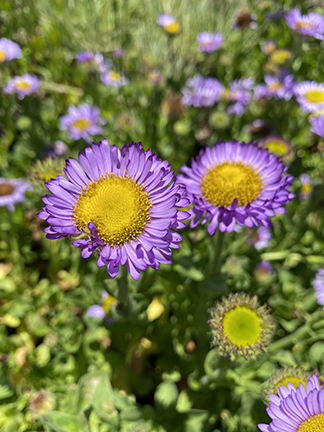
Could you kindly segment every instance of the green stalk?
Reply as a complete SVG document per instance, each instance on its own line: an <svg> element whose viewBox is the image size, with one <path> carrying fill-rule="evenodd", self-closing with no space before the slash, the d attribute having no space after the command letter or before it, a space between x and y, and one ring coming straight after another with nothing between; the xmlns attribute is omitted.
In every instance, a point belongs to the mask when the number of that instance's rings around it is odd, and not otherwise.
<svg viewBox="0 0 324 432"><path fill-rule="evenodd" d="M210 274L217 273L220 271L222 262L222 254L225 243L226 232L223 233L218 229L215 236L215 243L212 249L210 264L209 272Z"/></svg>

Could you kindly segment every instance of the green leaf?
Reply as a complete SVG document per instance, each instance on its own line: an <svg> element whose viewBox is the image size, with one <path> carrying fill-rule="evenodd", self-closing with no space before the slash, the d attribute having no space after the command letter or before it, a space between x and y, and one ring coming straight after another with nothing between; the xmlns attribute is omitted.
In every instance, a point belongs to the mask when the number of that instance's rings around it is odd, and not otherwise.
<svg viewBox="0 0 324 432"><path fill-rule="evenodd" d="M9 388L8 386L4 385L0 385L0 399L4 399L9 397L14 394L14 391Z"/></svg>
<svg viewBox="0 0 324 432"><path fill-rule="evenodd" d="M80 417L72 415L57 411L53 411L48 414L41 417L42 422L55 432L87 432L87 426L84 420Z"/></svg>
<svg viewBox="0 0 324 432"><path fill-rule="evenodd" d="M159 405L165 408L172 407L170 406L175 406L177 401L178 395L178 391L177 387L173 382L169 381L164 381L158 386L154 396L155 402Z"/></svg>

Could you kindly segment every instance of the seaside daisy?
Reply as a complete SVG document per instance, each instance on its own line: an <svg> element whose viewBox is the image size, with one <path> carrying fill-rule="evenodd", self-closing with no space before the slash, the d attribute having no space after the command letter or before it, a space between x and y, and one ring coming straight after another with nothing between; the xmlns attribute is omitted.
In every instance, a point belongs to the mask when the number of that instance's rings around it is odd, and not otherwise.
<svg viewBox="0 0 324 432"><path fill-rule="evenodd" d="M279 136L272 135L267 137L260 142L260 146L263 148L267 148L271 153L275 154L278 158L280 160L286 165L290 164L294 159L295 153L293 148L290 143Z"/></svg>
<svg viewBox="0 0 324 432"><path fill-rule="evenodd" d="M0 207L7 207L9 211L14 211L15 204L25 201L25 192L31 189L29 184L23 179L7 179L0 177Z"/></svg>
<svg viewBox="0 0 324 432"><path fill-rule="evenodd" d="M302 173L299 178L301 183L301 189L299 195L300 198L303 199L307 199L311 194L313 190L312 181L308 174Z"/></svg>
<svg viewBox="0 0 324 432"><path fill-rule="evenodd" d="M189 106L199 107L208 106L213 106L219 99L224 90L224 86L215 78L206 78L199 75L196 75L193 79L188 79L186 83L187 87L183 88L182 92L184 96L182 100L184 105Z"/></svg>
<svg viewBox="0 0 324 432"><path fill-rule="evenodd" d="M224 90L222 94L222 98L228 101L233 102L228 108L228 113L236 115L237 117L241 117L245 111L250 102L254 83L254 79L250 77L246 79L241 79L230 82L229 89Z"/></svg>
<svg viewBox="0 0 324 432"><path fill-rule="evenodd" d="M110 295L105 291L102 291L101 296L102 301L101 305L95 304L89 307L86 314L90 317L95 317L101 320L103 320L109 313L112 307L117 304L117 299Z"/></svg>
<svg viewBox="0 0 324 432"><path fill-rule="evenodd" d="M59 126L61 130L67 130L69 138L76 140L83 138L86 142L91 142L91 137L94 135L101 134L103 129L99 126L106 123L106 120L100 116L100 109L96 107L92 107L87 104L83 104L75 106L73 105L69 106L68 114L60 117L60 124Z"/></svg>
<svg viewBox="0 0 324 432"><path fill-rule="evenodd" d="M179 181L185 185L189 199L193 203L191 227L197 226L202 219L202 224L209 222L208 231L210 235L214 235L218 226L221 232L232 232L237 224L251 227L260 225L265 226L272 226L270 218L277 213L285 213L283 206L295 196L288 190L292 183L293 175L284 175L286 169L276 156L272 154L266 149L261 149L257 144L252 142L248 144L238 142L234 140L229 142L219 142L214 146L201 151L197 158L192 160L192 168L184 166L179 170L185 173L178 176Z"/></svg>
<svg viewBox="0 0 324 432"><path fill-rule="evenodd" d="M257 85L255 88L255 98L259 99L264 97L268 99L272 98L290 100L293 94L292 88L294 80L292 75L287 73L286 71L282 71L279 77L269 75L265 75L264 80L266 85Z"/></svg>
<svg viewBox="0 0 324 432"><path fill-rule="evenodd" d="M275 51L276 47L276 43L274 41L270 40L269 41L265 41L262 45L262 50L265 54L269 56L271 54Z"/></svg>
<svg viewBox="0 0 324 432"><path fill-rule="evenodd" d="M320 432L324 430L324 386L320 386L319 381L316 375L312 375L308 380L306 386L302 382L297 389L296 387L288 381L287 387L283 385L279 386L278 390L278 396L274 394L269 395L270 400L267 412L272 421L270 424L259 424L258 427L263 432Z"/></svg>
<svg viewBox="0 0 324 432"><path fill-rule="evenodd" d="M294 8L286 14L286 21L288 26L300 34L304 36L312 36L323 41L324 37L324 16L320 14L314 12L310 12L303 16L298 8Z"/></svg>
<svg viewBox="0 0 324 432"><path fill-rule="evenodd" d="M324 267L320 268L322 269L319 269L315 276L315 278L313 281L313 283L315 291L315 295L317 299L317 303L324 306Z"/></svg>
<svg viewBox="0 0 324 432"><path fill-rule="evenodd" d="M311 374L300 367L287 366L281 369L274 370L269 380L266 384L265 392L265 398L268 403L270 394L278 395L278 389L280 386L284 386L288 388L288 383L292 384L297 389L302 383L306 390L306 384L308 379L310 378Z"/></svg>
<svg viewBox="0 0 324 432"><path fill-rule="evenodd" d="M83 52L79 52L76 57L76 61L80 63L84 63L91 62L94 56L94 53L91 51L81 51Z"/></svg>
<svg viewBox="0 0 324 432"><path fill-rule="evenodd" d="M312 117L310 120L311 126L312 126L311 131L312 132L317 135L324 139L324 115L320 115L316 117Z"/></svg>
<svg viewBox="0 0 324 432"><path fill-rule="evenodd" d="M159 25L163 27L163 28L168 34L173 35L177 34L180 32L181 28L180 24L177 22L174 16L166 14L163 14L158 16L157 21Z"/></svg>
<svg viewBox="0 0 324 432"><path fill-rule="evenodd" d="M1 38L0 41L0 64L6 61L9 61L16 58L21 58L22 54L21 50L18 44L6 38Z"/></svg>
<svg viewBox="0 0 324 432"><path fill-rule="evenodd" d="M197 35L197 39L199 46L200 51L207 52L209 53L218 50L224 38L222 34L216 33L202 32Z"/></svg>
<svg viewBox="0 0 324 432"><path fill-rule="evenodd" d="M270 262L266 260L263 260L255 266L255 276L256 278L260 283L269 281L269 278L274 274L274 270L273 267Z"/></svg>
<svg viewBox="0 0 324 432"><path fill-rule="evenodd" d="M148 77L149 82L154 86L158 84L162 81L163 77L162 73L156 69L152 70L154 71L149 72Z"/></svg>
<svg viewBox="0 0 324 432"><path fill-rule="evenodd" d="M303 111L310 112L319 111L324 109L324 83L319 83L312 81L303 81L305 82L298 83L294 85L293 89L296 99L300 106Z"/></svg>
<svg viewBox="0 0 324 432"><path fill-rule="evenodd" d="M112 55L117 58L121 58L125 57L126 53L126 51L125 50L121 48L117 48L112 51Z"/></svg>
<svg viewBox="0 0 324 432"><path fill-rule="evenodd" d="M171 248L179 248L178 242L182 240L181 235L171 230L186 226L181 220L188 219L189 213L179 210L190 203L184 196L185 190L182 185L174 181L174 173L167 161L162 161L149 150L145 151L140 143L133 143L124 146L121 150L115 146L110 146L106 139L101 142L86 148L85 153L79 152L79 162L72 158L68 159L64 171L67 178L59 176L45 184L51 193L43 197L44 205L39 217L45 220L51 225L44 230L48 239L54 240L64 237L74 236L73 245L82 249L82 257L89 258L95 250L99 256L97 263L99 267L106 266L110 277L118 276L120 264L127 265L130 275L137 280L140 275L140 270L146 270L148 266L158 270L160 263L171 264Z"/></svg>
<svg viewBox="0 0 324 432"><path fill-rule="evenodd" d="M264 249L269 246L271 238L272 238L272 233L270 229L266 227L262 226L257 228L256 232L252 236L248 238L248 242L253 245L257 250L261 250Z"/></svg>
<svg viewBox="0 0 324 432"><path fill-rule="evenodd" d="M25 74L22 76L17 76L12 79L3 89L3 93L10 94L14 93L18 94L18 98L22 100L24 97L33 93L38 89L41 84L41 82L36 75L29 74Z"/></svg>
<svg viewBox="0 0 324 432"><path fill-rule="evenodd" d="M117 72L111 70L107 70L102 74L101 78L102 82L108 86L112 87L119 88L125 85L129 82L127 78L121 73L117 73Z"/></svg>
<svg viewBox="0 0 324 432"><path fill-rule="evenodd" d="M267 348L274 334L275 325L269 310L266 305L260 306L257 296L252 297L248 294L242 293L230 293L228 297L223 297L221 301L216 303L209 311L212 317L208 322L211 328L212 341L212 345L217 347L217 353L222 356L228 355L233 361L238 355L247 360L254 359L263 352L267 352Z"/></svg>

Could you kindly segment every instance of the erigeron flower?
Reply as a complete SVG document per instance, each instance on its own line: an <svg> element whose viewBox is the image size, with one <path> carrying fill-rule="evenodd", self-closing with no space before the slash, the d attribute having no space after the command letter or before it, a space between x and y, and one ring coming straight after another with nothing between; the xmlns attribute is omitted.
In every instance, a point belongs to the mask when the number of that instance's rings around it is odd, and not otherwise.
<svg viewBox="0 0 324 432"><path fill-rule="evenodd" d="M304 173L300 175L301 189L299 195L300 198L302 199L306 199L311 195L313 190L312 181L310 177L306 174Z"/></svg>
<svg viewBox="0 0 324 432"><path fill-rule="evenodd" d="M215 78L206 78L199 75L196 75L193 79L188 79L186 83L187 87L183 88L182 91L183 95L184 95L182 100L184 105L189 106L200 107L213 106L219 99L224 90L224 86Z"/></svg>
<svg viewBox="0 0 324 432"><path fill-rule="evenodd" d="M310 119L311 127L312 125L311 132L312 132L317 135L324 139L324 115L321 115L313 117Z"/></svg>
<svg viewBox="0 0 324 432"><path fill-rule="evenodd" d="M265 75L264 80L266 85L257 85L255 88L255 98L258 99L265 97L268 99L272 98L290 100L293 94L293 83L294 79L292 75L284 71L282 71L279 77L269 75Z"/></svg>
<svg viewBox="0 0 324 432"><path fill-rule="evenodd" d="M9 61L16 58L21 58L22 54L21 50L18 44L6 38L1 38L0 41L0 64L6 61Z"/></svg>
<svg viewBox="0 0 324 432"><path fill-rule="evenodd" d="M271 153L275 154L278 158L280 160L286 165L290 164L294 160L295 154L294 150L290 143L279 136L273 135L267 137L260 142L260 146L263 148L267 148Z"/></svg>
<svg viewBox="0 0 324 432"><path fill-rule="evenodd" d="M177 34L180 32L181 28L180 24L177 22L174 16L166 14L161 14L157 19L158 24L163 27L163 28L168 34L173 35Z"/></svg>
<svg viewBox="0 0 324 432"><path fill-rule="evenodd" d="M315 295L317 299L317 303L324 306L324 267L321 267L323 268L319 269L315 276L315 278L313 281L313 283L315 291Z"/></svg>
<svg viewBox="0 0 324 432"><path fill-rule="evenodd" d="M249 243L253 245L258 250L260 250L264 249L269 246L271 238L272 238L272 233L270 229L266 227L262 226L258 227L255 233L255 234L248 238Z"/></svg>
<svg viewBox="0 0 324 432"><path fill-rule="evenodd" d="M197 35L197 39L199 46L200 51L207 52L209 53L218 50L224 38L222 34L216 33L202 32Z"/></svg>
<svg viewBox="0 0 324 432"><path fill-rule="evenodd" d="M117 304L117 299L110 295L105 291L102 291L101 296L102 300L102 304L101 305L95 304L89 307L86 314L90 317L95 317L99 319L100 320L104 320L105 317L107 317L112 307Z"/></svg>
<svg viewBox="0 0 324 432"><path fill-rule="evenodd" d="M12 94L16 93L19 99L24 99L24 97L33 93L38 89L41 84L41 82L36 75L29 74L25 74L22 76L17 76L12 79L3 89L3 93Z"/></svg>
<svg viewBox="0 0 324 432"><path fill-rule="evenodd" d="M310 12L303 16L298 8L294 8L286 14L286 21L288 26L300 34L304 36L312 36L323 41L324 37L324 16L320 14L314 12Z"/></svg>
<svg viewBox="0 0 324 432"><path fill-rule="evenodd" d="M305 82L298 83L294 85L293 89L296 99L300 106L302 110L308 112L312 112L319 111L324 109L324 83L319 83L312 81L303 81Z"/></svg>
<svg viewBox="0 0 324 432"><path fill-rule="evenodd" d="M31 189L30 185L23 179L7 179L0 177L0 207L7 207L10 211L14 211L15 205L25 200L25 192Z"/></svg>
<svg viewBox="0 0 324 432"><path fill-rule="evenodd" d="M302 383L306 390L306 384L311 375L310 373L299 367L286 366L285 368L279 369L274 370L269 380L266 384L265 395L266 400L269 401L269 395L272 394L278 396L278 389L280 386L284 386L288 388L288 383L292 384L297 389Z"/></svg>
<svg viewBox="0 0 324 432"><path fill-rule="evenodd" d="M102 74L101 79L103 83L110 87L120 88L124 85L126 85L129 81L122 73L118 73L109 69Z"/></svg>

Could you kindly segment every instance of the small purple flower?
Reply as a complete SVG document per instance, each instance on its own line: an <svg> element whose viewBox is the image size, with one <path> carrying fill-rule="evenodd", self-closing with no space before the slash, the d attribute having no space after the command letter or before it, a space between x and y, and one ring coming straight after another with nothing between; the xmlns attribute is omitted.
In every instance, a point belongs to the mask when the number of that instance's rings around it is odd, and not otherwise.
<svg viewBox="0 0 324 432"><path fill-rule="evenodd" d="M270 40L269 41L265 41L262 46L262 50L266 55L270 55L275 51L276 47L276 43L274 41Z"/></svg>
<svg viewBox="0 0 324 432"><path fill-rule="evenodd" d="M113 52L112 53L114 57L121 58L125 56L126 55L126 51L120 48L113 50Z"/></svg>
<svg viewBox="0 0 324 432"><path fill-rule="evenodd" d="M24 99L25 96L34 93L38 89L41 84L41 82L37 76L29 74L26 74L22 76L17 76L12 79L3 89L3 93L10 94L17 93L20 100Z"/></svg>
<svg viewBox="0 0 324 432"><path fill-rule="evenodd" d="M165 14L163 14L158 16L157 21L159 25L163 27L165 31L171 35L174 35L180 32L181 28L179 24L176 20L174 16Z"/></svg>
<svg viewBox="0 0 324 432"><path fill-rule="evenodd" d="M219 49L220 46L224 39L223 35L218 33L214 33L202 32L197 35L197 40L199 44L200 50L200 51L207 52L213 52Z"/></svg>
<svg viewBox="0 0 324 432"><path fill-rule="evenodd" d="M298 8L295 8L287 13L286 18L287 25L291 28L296 31L300 34L306 36L312 36L320 40L324 40L324 16L320 14L314 12L310 12L303 16Z"/></svg>
<svg viewBox="0 0 324 432"><path fill-rule="evenodd" d="M183 104L187 106L201 107L204 106L212 106L219 100L220 96L224 90L224 86L215 78L205 78L197 74L194 78L190 79L186 82L187 87L183 88L182 92L184 96L182 100Z"/></svg>
<svg viewBox="0 0 324 432"><path fill-rule="evenodd" d="M317 303L320 305L324 305L324 267L320 268L322 269L319 269L315 276L315 278L313 281L313 283L315 291L315 295L317 298Z"/></svg>
<svg viewBox="0 0 324 432"><path fill-rule="evenodd" d="M178 175L178 181L185 185L188 197L193 205L191 227L209 222L208 233L214 235L218 226L221 232L232 232L236 224L250 226L271 226L271 218L277 213L285 213L284 205L288 203L294 196L289 190L294 176L284 174L286 169L276 156L268 152L268 150L259 148L256 143L244 144L234 140L229 142L219 142L214 146L201 151L197 158L191 161L192 168L184 166L180 169L184 174Z"/></svg>
<svg viewBox="0 0 324 432"><path fill-rule="evenodd" d="M83 104L78 106L69 106L69 110L68 115L60 116L60 130L67 130L69 138L76 140L83 138L86 142L91 142L91 137L94 135L101 134L103 129L99 126L106 123L106 120L100 116L100 109L96 107L92 107L87 104Z"/></svg>
<svg viewBox="0 0 324 432"><path fill-rule="evenodd" d="M6 38L1 38L0 41L0 64L6 61L9 61L16 58L21 58L22 54L21 50L18 44Z"/></svg>
<svg viewBox="0 0 324 432"><path fill-rule="evenodd" d="M252 94L252 90L254 83L254 78L248 78L246 79L242 79L233 81L230 83L230 87L228 91L225 90L227 100L235 103L230 105L228 109L228 113L236 115L237 117L241 117L245 111L250 102Z"/></svg>
<svg viewBox="0 0 324 432"><path fill-rule="evenodd" d="M312 182L310 177L306 174L304 173L300 175L301 186L301 190L299 196L302 199L307 199L311 194L313 190Z"/></svg>
<svg viewBox="0 0 324 432"><path fill-rule="evenodd" d="M298 83L294 85L293 89L296 99L300 106L303 111L310 112L319 111L324 109L324 83L319 83L312 81L303 81L305 82Z"/></svg>
<svg viewBox="0 0 324 432"><path fill-rule="evenodd" d="M128 80L123 74L115 72L111 70L108 70L102 74L101 78L102 82L108 86L112 87L119 88L124 85L125 85L129 82Z"/></svg>
<svg viewBox="0 0 324 432"><path fill-rule="evenodd" d="M310 120L311 126L312 126L311 131L312 132L317 135L324 139L324 116L322 115L320 115L316 117L312 117Z"/></svg>
<svg viewBox="0 0 324 432"><path fill-rule="evenodd" d="M255 235L254 235L248 239L249 243L253 245L254 245L257 250L261 250L266 248L269 246L272 235L271 231L268 227L260 226L256 231Z"/></svg>
<svg viewBox="0 0 324 432"><path fill-rule="evenodd" d="M270 400L267 412L272 421L270 424L259 424L258 427L263 432L301 432L322 431L324 426L324 386L320 387L317 376L313 375L307 382L306 387L302 382L297 389L289 381L287 386L282 385L278 387L278 396L271 394L269 396Z"/></svg>
<svg viewBox="0 0 324 432"><path fill-rule="evenodd" d="M25 201L25 195L24 195L26 191L31 189L30 185L23 179L7 179L0 177L0 207L6 206L10 211L14 211L14 205L21 202Z"/></svg>
<svg viewBox="0 0 324 432"><path fill-rule="evenodd" d="M160 82L162 81L163 77L162 73L155 69L148 74L148 78L151 84L155 86L156 85Z"/></svg>
<svg viewBox="0 0 324 432"><path fill-rule="evenodd" d="M274 98L277 99L281 99L290 100L293 94L292 90L293 86L294 79L292 75L287 73L286 71L282 71L279 77L275 77L270 75L265 75L264 80L267 85L257 85L255 88L255 98L258 99L265 97L268 99Z"/></svg>
<svg viewBox="0 0 324 432"><path fill-rule="evenodd" d="M90 51L81 51L83 52L79 52L76 57L77 62L82 63L84 63L91 62L94 56L94 53Z"/></svg>
<svg viewBox="0 0 324 432"><path fill-rule="evenodd" d="M61 156L65 154L68 150L68 148L66 144L62 141L60 140L58 140L53 143L54 151L56 156Z"/></svg>
<svg viewBox="0 0 324 432"><path fill-rule="evenodd" d="M113 305L115 305L117 301L113 296L109 295L106 291L102 291L101 295L102 299L102 304L100 305L95 304L95 305L90 306L87 311L87 316L97 318L102 321L109 313Z"/></svg>
<svg viewBox="0 0 324 432"><path fill-rule="evenodd" d="M261 263L257 264L257 265L255 269L255 273L258 279L262 281L267 280L274 272L274 270L270 262L266 260L262 260Z"/></svg>

